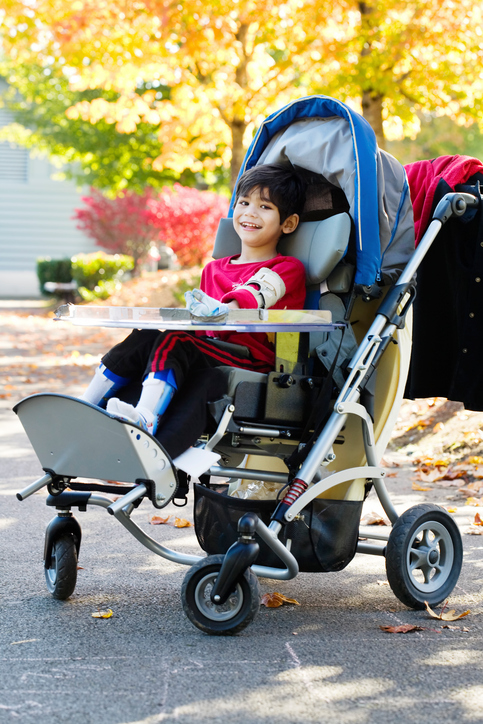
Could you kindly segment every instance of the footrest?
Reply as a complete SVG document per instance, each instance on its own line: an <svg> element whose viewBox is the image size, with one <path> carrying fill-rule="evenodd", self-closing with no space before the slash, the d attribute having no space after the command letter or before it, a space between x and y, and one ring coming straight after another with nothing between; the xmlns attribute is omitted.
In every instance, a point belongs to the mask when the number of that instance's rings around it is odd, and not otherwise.
<svg viewBox="0 0 483 724"><path fill-rule="evenodd" d="M169 503L177 488L176 472L170 457L158 441L136 425L113 417L103 410L82 400L64 395L48 394L36 394L23 400L15 406L14 410L19 417L43 468L60 477L111 480L133 484L137 481L148 481L149 496L155 508L161 508Z"/></svg>

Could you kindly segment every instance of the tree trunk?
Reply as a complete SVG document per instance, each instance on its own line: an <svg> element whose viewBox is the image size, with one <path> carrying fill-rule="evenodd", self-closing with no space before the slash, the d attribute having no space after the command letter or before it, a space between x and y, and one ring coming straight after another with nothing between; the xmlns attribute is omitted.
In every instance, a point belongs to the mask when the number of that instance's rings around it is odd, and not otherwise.
<svg viewBox="0 0 483 724"><path fill-rule="evenodd" d="M239 120L235 120L230 124L232 139L232 150L231 171L230 186L232 191L235 186L239 171L243 161L245 153L243 143L243 139L246 128L246 122Z"/></svg>
<svg viewBox="0 0 483 724"><path fill-rule="evenodd" d="M383 96L374 92L368 91L363 91L362 100L363 117L366 119L373 129L375 133L377 142L380 148L385 149L385 140L383 128L383 121L382 110Z"/></svg>

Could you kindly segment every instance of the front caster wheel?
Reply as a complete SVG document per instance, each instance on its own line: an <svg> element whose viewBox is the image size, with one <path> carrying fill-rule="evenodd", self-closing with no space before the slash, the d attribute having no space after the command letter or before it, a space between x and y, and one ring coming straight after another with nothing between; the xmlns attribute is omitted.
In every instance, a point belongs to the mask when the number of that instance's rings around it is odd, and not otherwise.
<svg viewBox="0 0 483 724"><path fill-rule="evenodd" d="M234 590L223 605L215 605L210 599L212 588L221 569L224 555L212 555L201 560L190 569L184 579L181 591L181 596L183 608L190 621L198 628L204 632L213 635L225 635L236 634L242 630L253 620L259 609L260 595L258 580L251 570L247 569L237 582Z"/></svg>
<svg viewBox="0 0 483 724"><path fill-rule="evenodd" d="M389 537L386 552L386 570L389 583L394 593L403 604L416 609L424 609L426 602L431 605L437 605L446 599L452 592L457 582L462 567L463 546L461 536L457 526L452 517L441 507L431 504L422 504L410 508L397 519Z"/></svg>
<svg viewBox="0 0 483 724"><path fill-rule="evenodd" d="M61 600L67 599L73 592L76 586L77 572L77 551L73 536L69 535L65 535L56 539L52 545L52 552L50 561L44 561L44 570L47 588L54 598Z"/></svg>

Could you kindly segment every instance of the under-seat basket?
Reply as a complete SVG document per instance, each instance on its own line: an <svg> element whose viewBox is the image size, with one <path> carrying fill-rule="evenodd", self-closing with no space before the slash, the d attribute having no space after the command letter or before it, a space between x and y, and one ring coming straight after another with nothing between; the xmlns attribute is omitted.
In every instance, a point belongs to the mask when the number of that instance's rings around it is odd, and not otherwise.
<svg viewBox="0 0 483 724"><path fill-rule="evenodd" d="M290 550L297 559L301 572L328 572L341 570L346 567L355 555L358 537L359 525L363 501L316 499L299 514L295 520L287 524L278 536L285 545L288 539L292 541ZM228 549L238 538L237 527L240 517L247 512L254 512L267 526L277 504L276 500L260 500L240 499L227 495L226 486L216 486L210 489L195 483L194 488L195 503L194 508L195 531L201 548L209 555L226 553ZM279 568L283 567L280 560L262 540L256 537L261 548L255 564Z"/></svg>

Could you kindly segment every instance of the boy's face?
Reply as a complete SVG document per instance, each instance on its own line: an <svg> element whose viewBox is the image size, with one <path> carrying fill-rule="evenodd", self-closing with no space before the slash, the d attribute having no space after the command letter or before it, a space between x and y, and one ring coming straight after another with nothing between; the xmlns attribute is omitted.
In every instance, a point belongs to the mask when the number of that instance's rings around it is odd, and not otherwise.
<svg viewBox="0 0 483 724"><path fill-rule="evenodd" d="M280 223L280 214L276 205L269 200L268 191L255 188L246 196L238 197L233 214L233 221L234 227L241 240L243 246L260 249L264 248L274 252L281 235L294 230L298 223L298 215L294 214L287 218L283 224Z"/></svg>

